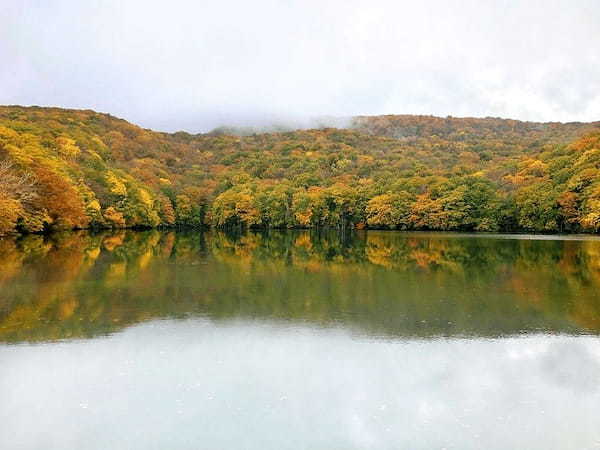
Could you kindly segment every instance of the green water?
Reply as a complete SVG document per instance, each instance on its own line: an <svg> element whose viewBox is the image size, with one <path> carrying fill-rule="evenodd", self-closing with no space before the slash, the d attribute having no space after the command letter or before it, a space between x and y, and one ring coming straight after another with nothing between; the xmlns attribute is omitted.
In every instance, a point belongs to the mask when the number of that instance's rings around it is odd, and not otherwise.
<svg viewBox="0 0 600 450"><path fill-rule="evenodd" d="M237 234L146 231L111 233L75 233L0 239L0 449L110 449L184 448L231 449L561 448L600 448L600 240L590 237L525 236L382 232L367 232L344 235L298 231Z"/></svg>

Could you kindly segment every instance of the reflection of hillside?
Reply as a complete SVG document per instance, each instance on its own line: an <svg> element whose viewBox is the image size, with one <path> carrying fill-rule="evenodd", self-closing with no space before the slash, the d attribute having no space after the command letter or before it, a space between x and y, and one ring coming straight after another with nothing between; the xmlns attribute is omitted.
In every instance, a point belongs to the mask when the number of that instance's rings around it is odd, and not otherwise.
<svg viewBox="0 0 600 450"><path fill-rule="evenodd" d="M0 240L0 340L14 342L86 337L109 333L144 320L200 314L219 319L239 317L307 321L316 324L351 326L368 333L409 336L456 335L472 334L490 336L542 329L564 332L600 332L600 241L573 241L486 239L386 232L359 233L341 238L335 234L300 232L251 233L235 236L220 233L122 232L109 234L71 233Z"/></svg>

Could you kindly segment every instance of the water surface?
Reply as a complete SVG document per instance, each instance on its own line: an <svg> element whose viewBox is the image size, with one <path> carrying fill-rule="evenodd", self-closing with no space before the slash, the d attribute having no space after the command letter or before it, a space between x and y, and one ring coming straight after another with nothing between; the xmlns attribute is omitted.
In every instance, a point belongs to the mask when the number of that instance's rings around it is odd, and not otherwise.
<svg viewBox="0 0 600 450"><path fill-rule="evenodd" d="M191 448L290 449L505 448L582 449L600 448L600 240L578 237L372 232L345 235L302 232L249 233L240 235L151 231L91 234L71 233L0 240L0 448L31 449L134 449Z"/></svg>

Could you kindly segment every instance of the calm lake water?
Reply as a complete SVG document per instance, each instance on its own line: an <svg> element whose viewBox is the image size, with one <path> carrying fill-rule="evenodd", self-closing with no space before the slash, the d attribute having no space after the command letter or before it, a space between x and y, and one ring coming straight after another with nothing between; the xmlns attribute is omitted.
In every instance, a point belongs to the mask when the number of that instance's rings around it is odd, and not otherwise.
<svg viewBox="0 0 600 450"><path fill-rule="evenodd" d="M105 234L71 233L0 240L0 449L434 449L600 449L600 239L579 237L367 232L344 236L296 231L242 234L131 231Z"/></svg>

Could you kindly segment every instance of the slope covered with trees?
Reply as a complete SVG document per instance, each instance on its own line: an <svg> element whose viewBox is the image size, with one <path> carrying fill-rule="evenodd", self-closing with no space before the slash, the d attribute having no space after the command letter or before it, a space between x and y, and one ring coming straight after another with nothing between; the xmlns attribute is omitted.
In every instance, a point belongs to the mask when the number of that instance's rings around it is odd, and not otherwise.
<svg viewBox="0 0 600 450"><path fill-rule="evenodd" d="M499 119L441 118L426 116L396 116L356 117L348 129L331 128L238 136L218 132L195 135L182 132L170 134L146 130L106 114L91 111L9 106L0 108L0 234L89 227L106 228L173 226L374 228L437 230L599 232L600 226L600 123L536 123Z"/></svg>

